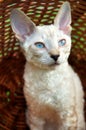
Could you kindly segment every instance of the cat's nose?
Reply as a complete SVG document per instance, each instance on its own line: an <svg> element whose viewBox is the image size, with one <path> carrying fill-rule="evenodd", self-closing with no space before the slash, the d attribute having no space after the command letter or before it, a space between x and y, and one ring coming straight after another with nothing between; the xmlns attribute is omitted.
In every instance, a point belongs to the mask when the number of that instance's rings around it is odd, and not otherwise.
<svg viewBox="0 0 86 130"><path fill-rule="evenodd" d="M57 61L57 60L59 56L60 55L51 55L51 58L55 60L53 61Z"/></svg>

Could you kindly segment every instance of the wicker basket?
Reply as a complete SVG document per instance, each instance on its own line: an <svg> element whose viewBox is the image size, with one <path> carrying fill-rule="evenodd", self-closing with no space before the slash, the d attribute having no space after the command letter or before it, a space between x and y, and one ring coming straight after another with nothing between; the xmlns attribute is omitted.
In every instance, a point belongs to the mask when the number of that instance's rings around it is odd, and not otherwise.
<svg viewBox="0 0 86 130"><path fill-rule="evenodd" d="M10 26L10 22L9 18L11 10L14 8L19 8L23 10L37 25L40 24L51 24L54 18L58 11L60 6L65 0L14 0L0 0L0 130L24 130L28 129L25 122L25 107L26 109L25 100L23 94L23 77L22 79L24 69L25 59L23 55L21 54L17 40L15 38ZM67 0L71 3L72 13L72 20L73 18L72 25L73 29L72 34L72 52L69 59L70 64L74 67L75 70L79 75L80 76L85 94L85 118L86 116L86 0Z"/></svg>

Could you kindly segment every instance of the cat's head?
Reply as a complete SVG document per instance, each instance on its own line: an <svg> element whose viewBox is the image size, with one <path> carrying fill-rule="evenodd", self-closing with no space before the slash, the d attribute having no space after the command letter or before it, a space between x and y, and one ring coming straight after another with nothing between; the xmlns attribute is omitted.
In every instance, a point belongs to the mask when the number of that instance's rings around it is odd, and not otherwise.
<svg viewBox="0 0 86 130"><path fill-rule="evenodd" d="M36 26L24 13L17 9L14 9L11 13L11 18L10 16L11 21L11 25L16 37L20 40L20 46L23 48L25 56L27 61L32 64L42 68L48 68L52 67L57 66L66 62L67 62L68 57L70 53L71 45L71 36L70 38L71 30L71 25L70 27L71 21L71 11L70 6L68 2L65 2L62 6L59 12L54 20L54 24L50 25L40 26Z"/></svg>

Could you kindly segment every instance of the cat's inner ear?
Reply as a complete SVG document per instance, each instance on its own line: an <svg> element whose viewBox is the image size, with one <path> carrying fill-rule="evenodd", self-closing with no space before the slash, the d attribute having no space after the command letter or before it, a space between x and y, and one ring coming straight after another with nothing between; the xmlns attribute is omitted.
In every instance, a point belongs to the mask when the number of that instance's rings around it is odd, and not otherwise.
<svg viewBox="0 0 86 130"><path fill-rule="evenodd" d="M71 10L69 2L65 2L61 7L55 19L54 20L54 24L58 29L63 30L65 34L70 35L71 31L71 25L70 27L71 21Z"/></svg>
<svg viewBox="0 0 86 130"><path fill-rule="evenodd" d="M10 18L11 24L13 31L18 39L22 42L26 41L25 40L25 36L29 36L35 31L36 27L34 23L21 11L18 9L13 9L11 13Z"/></svg>

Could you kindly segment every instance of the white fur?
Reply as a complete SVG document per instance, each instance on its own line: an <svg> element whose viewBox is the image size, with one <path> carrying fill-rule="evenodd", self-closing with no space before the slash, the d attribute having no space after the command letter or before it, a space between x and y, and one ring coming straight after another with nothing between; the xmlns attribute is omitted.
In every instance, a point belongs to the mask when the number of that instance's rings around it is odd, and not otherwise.
<svg viewBox="0 0 86 130"><path fill-rule="evenodd" d="M42 69L44 65L45 69L48 66L54 64L54 61L50 56L49 52L53 50L52 49L61 55L60 56L58 59L58 63L60 63L65 62L69 55L71 46L71 41L70 37L66 35L61 31L57 30L59 29L57 28L53 25L49 25L51 26L38 26L37 29L30 37L26 36L26 40L23 46L23 48L24 48L27 61L32 62L34 64L38 65L38 66L42 64ZM46 48L44 49L39 49L36 47L34 45L35 42L43 42L45 44ZM66 44L65 46L67 47L59 47L58 45L58 41L62 39L66 39ZM37 57L38 55L39 57L39 58ZM64 54L65 52L65 56Z"/></svg>
<svg viewBox="0 0 86 130"><path fill-rule="evenodd" d="M27 112L27 116L29 112L29 115L33 116L32 119L33 124L28 123L31 127L32 130L47 130L48 129L49 125L51 129L49 129L50 130L85 130L85 126L83 108L84 103L82 86L79 79L77 75L68 64L67 59L68 58L71 45L71 42L70 37L61 32L56 30L57 29L52 26L45 26L43 27L38 27L40 34L41 35L34 34L31 36L36 38L30 39L32 41L28 42L28 37L25 44L24 44L26 48L26 58L28 62L29 60L30 54L31 54L27 45L27 43L31 43L31 44L38 40L35 39L40 39L40 41L45 42L47 47L49 43L49 49L50 51L50 47L58 50L60 54L58 61L61 65L53 66L55 65L49 66L49 65L53 64L54 60L50 59L49 54L45 51L47 50L40 50L34 53L40 54L40 58L32 60L32 63L27 62L25 67L25 71L24 76L25 84L24 91L27 103L27 106L33 111L31 115L30 111ZM57 40L64 37L67 41L67 45L65 45L65 47L60 48L59 49ZM51 110L46 118L47 114L41 115L40 113L45 112L47 113L48 110L44 110L44 106L45 108L49 107L56 113L57 117L54 121L53 116ZM30 117L31 116L27 117L27 122L29 122L30 118ZM43 64L43 60L42 56L43 57L45 58L45 62ZM33 119L36 115L36 120L33 121ZM54 34L54 31L58 32L56 33L58 34ZM59 122L56 121L54 125L55 120L59 120ZM34 124L38 120L37 124L34 125ZM41 120L42 124L39 124ZM52 126L49 124L53 124ZM37 129L36 127L35 125L37 125ZM52 119L49 118L53 117L52 118ZM57 123L57 127L56 124L56 122Z"/></svg>
<svg viewBox="0 0 86 130"><path fill-rule="evenodd" d="M11 15L11 23L13 30L16 35L16 36L22 43L23 44L20 43L21 47L23 48L25 57L27 62L26 62L24 74L24 94L26 99L27 107L26 117L27 119L27 123L30 127L31 130L85 130L85 126L84 113L83 111L84 107L84 103L82 86L79 78L77 74L76 74L68 63L68 58L70 53L71 45L71 39L70 35L71 31L70 22L71 24L71 18L70 7L68 2L65 2L61 8L59 13L56 17L54 21L54 24L51 25L39 26L36 27L34 23L25 16L22 12L18 10L14 10ZM43 43L45 47L40 49L34 44L38 42L42 42ZM67 40L64 46L59 46L59 41L63 39ZM53 55L59 55L58 59L56 61L50 56Z"/></svg>

